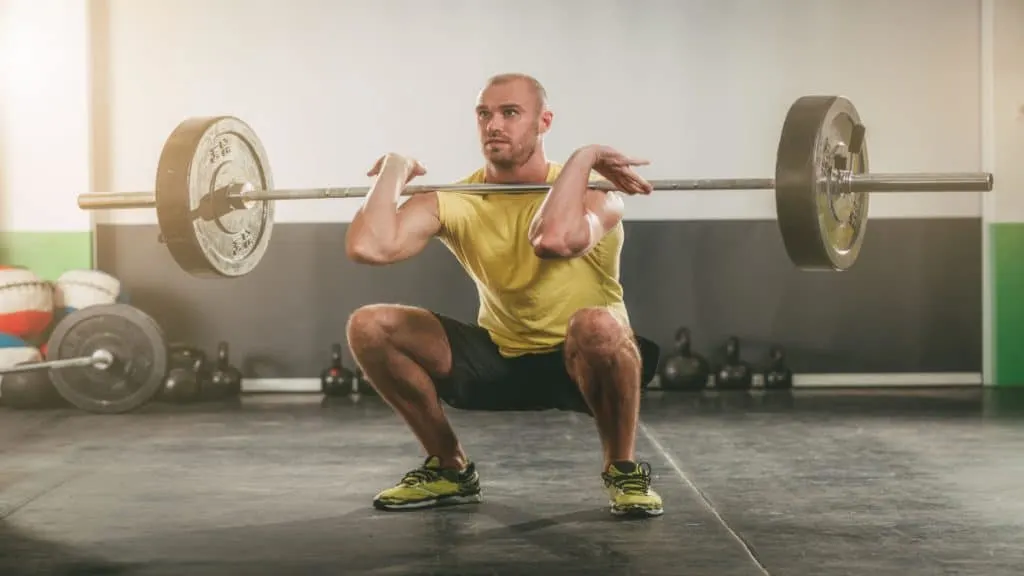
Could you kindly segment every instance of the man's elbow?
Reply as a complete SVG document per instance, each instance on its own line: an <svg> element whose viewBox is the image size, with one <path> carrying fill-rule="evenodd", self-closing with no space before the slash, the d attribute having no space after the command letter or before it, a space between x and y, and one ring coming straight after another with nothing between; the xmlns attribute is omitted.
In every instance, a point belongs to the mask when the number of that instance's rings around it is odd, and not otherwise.
<svg viewBox="0 0 1024 576"><path fill-rule="evenodd" d="M391 249L376 242L368 241L365 239L355 238L357 239L348 239L345 246L347 258L356 263L371 265L384 265L392 262L396 251Z"/></svg>
<svg viewBox="0 0 1024 576"><path fill-rule="evenodd" d="M567 234L547 234L539 233L531 238L531 244L537 257L544 259L566 259L578 257L588 249L588 243L585 239L577 238Z"/></svg>

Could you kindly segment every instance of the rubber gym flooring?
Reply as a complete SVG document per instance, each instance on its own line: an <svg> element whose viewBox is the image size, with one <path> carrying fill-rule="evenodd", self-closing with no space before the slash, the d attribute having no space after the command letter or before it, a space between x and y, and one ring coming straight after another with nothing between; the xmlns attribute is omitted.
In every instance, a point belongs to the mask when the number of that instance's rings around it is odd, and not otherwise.
<svg viewBox="0 0 1024 576"><path fill-rule="evenodd" d="M1024 571L1024 407L1016 394L976 390L801 391L788 395L650 394L644 404L638 454L650 461L667 508L664 517L626 522L609 516L599 479L599 442L590 419L558 412L499 414L448 411L484 478L485 503L466 507L398 513L373 510L370 497L421 461L419 449L402 423L377 398L323 400L313 396L262 396L227 405L151 406L129 416L94 416L71 410L28 412L0 411L0 574L189 574L570 575L574 574L715 575L1021 575Z"/></svg>

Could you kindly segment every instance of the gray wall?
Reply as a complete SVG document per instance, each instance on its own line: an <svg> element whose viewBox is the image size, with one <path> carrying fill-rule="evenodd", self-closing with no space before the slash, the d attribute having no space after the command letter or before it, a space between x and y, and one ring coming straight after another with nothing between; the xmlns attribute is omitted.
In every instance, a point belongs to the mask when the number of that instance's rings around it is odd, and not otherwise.
<svg viewBox="0 0 1024 576"><path fill-rule="evenodd" d="M729 334L742 338L745 357L760 362L770 342L787 346L793 368L800 372L975 372L981 370L981 231L979 219L873 220L858 266L845 273L808 273L795 270L786 258L774 221L627 221L622 276L636 331L667 345L679 325L690 326L698 351L712 354ZM342 247L346 223L277 224L271 247L259 267L251 275L235 280L200 280L184 274L159 242L154 225L97 227L97 267L121 278L132 302L155 316L172 340L196 344L212 352L220 339L230 342L234 362L245 369L247 377L312 377L324 366L331 342L343 342L346 316L355 308L373 302L397 302L428 307L471 322L476 314L475 290L445 248L435 241L418 258L390 267L359 266L345 259Z"/></svg>

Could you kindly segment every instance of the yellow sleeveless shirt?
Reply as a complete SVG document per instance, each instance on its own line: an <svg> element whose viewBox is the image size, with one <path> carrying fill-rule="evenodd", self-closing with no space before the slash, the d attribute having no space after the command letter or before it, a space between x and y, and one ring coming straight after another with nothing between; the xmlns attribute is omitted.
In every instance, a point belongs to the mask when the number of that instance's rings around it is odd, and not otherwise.
<svg viewBox="0 0 1024 576"><path fill-rule="evenodd" d="M604 307L628 324L628 318L619 279L621 250L624 238L623 227L621 223L603 237L595 247L585 255L577 258L545 260L536 256L528 236L530 224L547 193L479 195L440 191L437 195L441 228L439 237L474 281L479 295L478 325L487 330L503 356L510 357L553 350L564 341L568 322L573 313L584 307ZM459 183L485 183L485 170L479 169ZM553 184L563 165L550 163L546 182Z"/></svg>

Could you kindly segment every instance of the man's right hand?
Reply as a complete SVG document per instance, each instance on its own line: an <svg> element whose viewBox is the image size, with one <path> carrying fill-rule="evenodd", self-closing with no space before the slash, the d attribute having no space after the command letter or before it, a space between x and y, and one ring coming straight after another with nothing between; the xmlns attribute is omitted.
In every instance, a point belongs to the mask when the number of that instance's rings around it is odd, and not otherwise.
<svg viewBox="0 0 1024 576"><path fill-rule="evenodd" d="M403 203L398 202L403 190L411 179L426 174L426 169L416 160L398 154L390 153L378 158L366 175L377 178L361 208L355 215L346 232L346 252L350 259L360 263L382 265L404 260L422 251L441 228L436 195L428 194L415 194Z"/></svg>
<svg viewBox="0 0 1024 576"><path fill-rule="evenodd" d="M416 177L421 176L426 174L426 169L421 163L414 159L394 153L389 153L382 156L373 164L372 168L368 171L367 176L377 176L387 171L395 170L402 174L405 181L407 183Z"/></svg>

